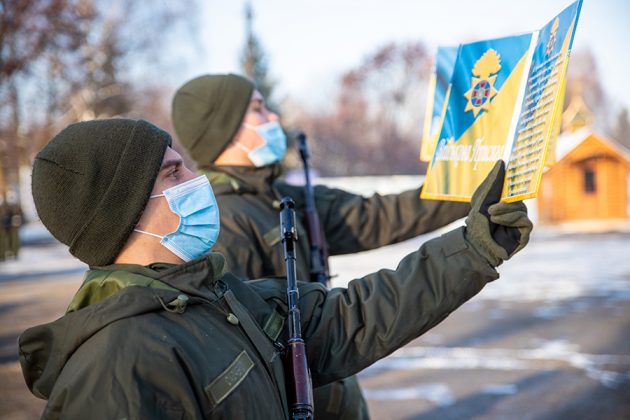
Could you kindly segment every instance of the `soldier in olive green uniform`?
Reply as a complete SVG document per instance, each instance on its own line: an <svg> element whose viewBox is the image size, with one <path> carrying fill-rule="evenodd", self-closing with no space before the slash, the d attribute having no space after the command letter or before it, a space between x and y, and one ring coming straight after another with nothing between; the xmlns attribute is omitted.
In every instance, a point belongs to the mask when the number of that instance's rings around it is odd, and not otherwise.
<svg viewBox="0 0 630 420"><path fill-rule="evenodd" d="M200 173L207 175L213 187L221 212L221 235L214 249L224 254L233 273L245 278L256 278L286 274L279 232L278 208L281 196L291 196L296 203L298 238L296 250L298 279L306 281L310 279L311 254L306 222L303 189L286 183L279 179L281 168L279 162L286 147L286 141L278 122L278 116L265 108L264 99L249 80L237 75L203 75L188 82L177 91L173 101L173 122L179 138L197 164ZM420 188L398 194L366 198L337 189L317 185L314 190L316 204L322 228L331 255L354 253L396 243L436 229L465 216L470 208L469 204L419 199ZM357 380L353 377L314 391L317 419L368 419L367 405L361 393Z"/></svg>
<svg viewBox="0 0 630 420"><path fill-rule="evenodd" d="M17 258L18 256L21 244L19 234L19 230L22 224L22 211L19 204L8 204L6 222L7 244L7 253L13 258Z"/></svg>
<svg viewBox="0 0 630 420"><path fill-rule="evenodd" d="M217 238L219 225L216 200L206 177L192 174L172 148L168 134L147 122L118 119L75 123L56 135L35 159L32 180L34 202L42 222L57 239L68 245L71 253L91 267L62 319L29 329L19 337L20 360L27 385L36 396L49 400L42 418L147 418L288 419L286 386L281 353L287 343L286 312L286 281L280 278L245 281L228 272L223 255L209 252ZM522 203L498 203L505 171L501 161L476 192L466 225L428 242L402 260L396 270L383 270L351 282L347 289L328 290L316 283L300 284L302 325L314 387L324 385L352 375L427 331L498 276L495 268L526 245L532 227Z"/></svg>
<svg viewBox="0 0 630 420"><path fill-rule="evenodd" d="M5 226L6 217L8 213L8 209L4 200L4 196L0 195L0 261L6 260L6 255L8 248L8 232Z"/></svg>

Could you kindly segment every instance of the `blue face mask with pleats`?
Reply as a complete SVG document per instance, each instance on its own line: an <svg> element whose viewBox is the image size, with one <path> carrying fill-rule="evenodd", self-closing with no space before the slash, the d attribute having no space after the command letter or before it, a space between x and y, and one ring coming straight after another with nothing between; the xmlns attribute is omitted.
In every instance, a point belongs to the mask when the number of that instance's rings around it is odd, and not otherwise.
<svg viewBox="0 0 630 420"><path fill-rule="evenodd" d="M242 124L245 128L253 130L263 139L265 143L258 147L251 149L237 142L235 145L248 153L248 157L256 167L260 167L280 161L285 156L287 144L286 136L278 120L270 122L255 126L248 124Z"/></svg>
<svg viewBox="0 0 630 420"><path fill-rule="evenodd" d="M178 227L175 231L163 236L137 229L135 231L160 238L160 243L184 261L189 261L199 257L209 252L218 239L220 227L219 210L213 191L206 176L203 175L163 191L163 193L151 196L151 198L165 197L172 212L180 216L180 222Z"/></svg>

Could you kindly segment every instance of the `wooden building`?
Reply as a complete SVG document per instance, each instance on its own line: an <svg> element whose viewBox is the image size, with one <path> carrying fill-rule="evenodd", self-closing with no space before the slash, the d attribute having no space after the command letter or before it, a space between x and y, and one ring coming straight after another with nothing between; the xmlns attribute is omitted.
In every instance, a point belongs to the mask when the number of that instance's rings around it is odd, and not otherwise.
<svg viewBox="0 0 630 420"><path fill-rule="evenodd" d="M628 219L628 183L630 168L630 152L612 140L596 133L585 126L571 132L562 134L558 139L555 163L543 174L537 201L538 211L538 221L542 223L558 223L585 220L595 220Z"/></svg>

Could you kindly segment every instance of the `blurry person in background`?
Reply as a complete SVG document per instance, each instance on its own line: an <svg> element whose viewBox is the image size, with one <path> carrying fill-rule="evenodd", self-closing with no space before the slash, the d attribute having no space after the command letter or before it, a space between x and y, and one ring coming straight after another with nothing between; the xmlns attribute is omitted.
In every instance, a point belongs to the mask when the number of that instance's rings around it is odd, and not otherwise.
<svg viewBox="0 0 630 420"><path fill-rule="evenodd" d="M178 137L196 163L200 174L206 175L212 184L221 212L222 232L215 249L223 254L235 274L245 278L286 275L279 232L278 210L281 196L290 196L296 203L298 237L297 256L297 279L309 281L312 262L302 187L290 185L281 180L281 162L286 150L286 137L278 116L266 108L265 99L249 79L234 74L202 75L187 82L176 92L172 106L172 120ZM470 209L470 204L419 199L421 187L401 193L382 196L377 194L367 198L338 189L317 186L314 190L315 202L328 252L332 255L349 254L400 242L437 229L465 216ZM356 378L348 378L315 391L316 419L365 419L370 417Z"/></svg>
<svg viewBox="0 0 630 420"><path fill-rule="evenodd" d="M2 254L2 259L18 257L21 244L20 241L19 230L23 223L23 215L21 207L17 200L16 194L10 191L6 195L6 199L0 199L0 251Z"/></svg>

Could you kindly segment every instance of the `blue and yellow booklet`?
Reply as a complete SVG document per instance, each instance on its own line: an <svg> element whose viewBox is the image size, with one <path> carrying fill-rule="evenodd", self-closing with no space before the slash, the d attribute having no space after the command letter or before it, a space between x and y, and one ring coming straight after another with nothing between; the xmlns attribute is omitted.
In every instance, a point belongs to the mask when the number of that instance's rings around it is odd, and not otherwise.
<svg viewBox="0 0 630 420"><path fill-rule="evenodd" d="M432 127L439 135L432 137L437 141L432 155L421 197L426 198L469 202L473 193L486 176L497 160L503 159L507 166L502 201L516 201L536 196L550 143L557 134L563 99L567 66L582 1L580 0L568 7L540 30L526 34L459 45L449 85L444 96L438 130L425 122L425 139L430 141ZM435 124L436 107L440 104L436 84L434 93L430 93L431 123Z"/></svg>
<svg viewBox="0 0 630 420"><path fill-rule="evenodd" d="M421 145L420 160L427 162L431 161L436 146L445 108L445 100L449 85L452 77L458 50L458 47L439 47L437 51L436 56L429 83L422 144Z"/></svg>

